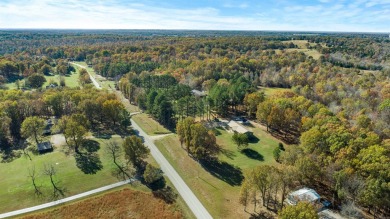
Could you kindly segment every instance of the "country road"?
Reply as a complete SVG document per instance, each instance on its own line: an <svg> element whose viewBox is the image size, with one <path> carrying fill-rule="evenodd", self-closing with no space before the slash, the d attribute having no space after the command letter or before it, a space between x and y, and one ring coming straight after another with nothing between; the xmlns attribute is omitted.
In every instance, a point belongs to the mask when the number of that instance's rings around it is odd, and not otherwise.
<svg viewBox="0 0 390 219"><path fill-rule="evenodd" d="M197 218L202 219L208 219L213 218L206 209L183 180L158 149L149 135L146 134L135 121L131 119L132 124L133 128L139 132L139 137L143 137L145 145L149 147L151 154L160 166L164 173L168 177L188 206L192 211Z"/></svg>
<svg viewBox="0 0 390 219"><path fill-rule="evenodd" d="M28 208L26 208L14 211L1 214L0 213L0 218L3 218L16 216L22 214L29 213L35 211L62 204L71 201L88 196L94 194L98 193L118 187L122 186L131 182L135 180L136 179L131 179L127 180L116 183L102 187L72 196L66 198L36 206Z"/></svg>
<svg viewBox="0 0 390 219"><path fill-rule="evenodd" d="M89 74L89 76L92 82L96 88L101 89L102 89L102 88L96 80L90 73L86 68L86 67L76 63L72 62L70 62L70 63L79 67L82 68L86 69L88 74Z"/></svg>

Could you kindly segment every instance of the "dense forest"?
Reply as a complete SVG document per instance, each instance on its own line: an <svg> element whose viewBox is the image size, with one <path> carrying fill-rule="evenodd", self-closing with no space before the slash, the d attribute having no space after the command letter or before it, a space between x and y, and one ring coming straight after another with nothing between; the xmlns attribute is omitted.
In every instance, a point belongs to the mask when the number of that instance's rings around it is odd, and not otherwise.
<svg viewBox="0 0 390 219"><path fill-rule="evenodd" d="M0 131L1 149L11 147L13 140L21 137L20 128L23 121L30 116L51 115L59 117L81 112L89 122L110 125L126 123L128 115L120 111L114 111L115 98L108 94L92 99L96 92L91 87L88 93L75 89L60 88L63 92L54 94L49 90L40 90L38 75L54 74L65 75L72 71L69 61L84 61L99 74L115 81L118 89L134 104L145 110L167 128L175 129L177 122L189 117L199 117L203 119L212 119L218 116L243 115L260 122L283 141L298 144L282 153L280 160L282 171L271 168L260 168L252 173L269 175L273 172L284 174L284 170L297 171L302 183L315 186L320 183L334 192L334 197L340 202L349 200L376 213L388 214L390 210L390 41L386 34L320 33L231 32L161 31L89 31L77 33L70 31L4 31L0 31L0 87L10 82L26 78L32 88L38 88L36 92L0 90L0 117L3 122ZM307 41L306 48L321 53L318 59L300 50L294 40ZM261 92L261 87L289 88L289 91L268 95ZM202 98L191 95L194 89L206 92L208 97ZM257 185L250 185L250 180L245 180L244 189L254 189ZM273 192L278 189L269 187ZM206 153L197 153L198 157Z"/></svg>

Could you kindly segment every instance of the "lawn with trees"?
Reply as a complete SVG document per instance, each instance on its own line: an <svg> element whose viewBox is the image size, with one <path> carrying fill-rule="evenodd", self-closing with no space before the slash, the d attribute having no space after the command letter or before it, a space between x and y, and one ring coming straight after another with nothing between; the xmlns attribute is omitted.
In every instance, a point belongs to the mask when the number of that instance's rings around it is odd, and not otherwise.
<svg viewBox="0 0 390 219"><path fill-rule="evenodd" d="M269 32L161 31L150 32L138 31L136 36L129 32L64 32L54 34L49 31L33 37L34 30L22 33L5 31L0 33L3 40L0 55L0 83L3 88L8 84L26 82L33 92L16 91L0 91L0 117L3 122L0 127L0 136L3 158L7 160L14 155L9 150L25 137L35 144L41 140L34 137L34 126L26 124L22 133L22 123L29 117L57 116L63 126L62 130L76 157L87 154L95 158L94 152L88 152L87 147L80 146L78 140L86 137L85 130L91 130L98 135L105 134L104 128L111 127L118 134L124 134L114 128L128 125L129 116L120 106L125 100L115 100L119 93L104 93L88 100L84 99L85 94L96 95L96 91L91 89L84 72L78 78L82 88L76 89L64 89L65 80L59 81L61 92L48 89L44 92L39 88L47 74L65 77L75 70L69 62L74 61L88 65L87 71L93 69L95 74L109 79L128 101L148 114L138 115L138 121L148 133L157 134L168 131L178 133L160 141L159 147L172 161L189 185L205 204L214 216L228 217L229 213L239 217L246 215L238 200L243 180L230 180L218 171L225 170L236 171L235 160L228 158L236 155L237 163L248 163L247 170L257 171L263 164L298 171L292 187L307 186L320 190L324 197L332 200L334 206L345 206L352 201L359 208L371 215L389 217L390 190L388 186L389 172L390 105L389 66L390 43L386 34L323 33L317 34L302 34ZM219 137L216 130L207 130L200 122L189 125L183 135L178 125L190 117L208 121L221 117L244 116L257 122L252 128L260 146L249 143L247 149L252 149L264 157L264 161L255 160L241 153L237 146L246 145L221 130ZM267 212L275 215L280 209L280 188L271 187L268 198L254 196L253 200L258 200L261 206L271 203L275 206ZM234 187L233 192L225 195L215 191L210 193L210 188L228 188L224 183ZM67 119L79 131L73 134L67 126ZM286 146L284 151L277 146L282 141ZM223 154L224 147L233 152ZM267 177L279 177L267 172ZM242 209L237 215L232 210ZM276 141L267 143L267 137ZM258 214L258 208L249 213ZM189 179L197 174L201 178ZM211 160L214 168L209 169ZM212 193L218 202L211 198ZM252 162L260 165L251 166ZM187 173L179 168L186 168ZM153 122L149 116L159 123Z"/></svg>

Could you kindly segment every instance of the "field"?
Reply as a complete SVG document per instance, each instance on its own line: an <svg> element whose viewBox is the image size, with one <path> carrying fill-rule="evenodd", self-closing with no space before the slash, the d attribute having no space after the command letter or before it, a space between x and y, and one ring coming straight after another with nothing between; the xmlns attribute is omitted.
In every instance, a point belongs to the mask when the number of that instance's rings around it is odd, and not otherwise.
<svg viewBox="0 0 390 219"><path fill-rule="evenodd" d="M139 114L132 116L132 119L149 135L153 135L166 134L171 133L171 132L162 126L148 115L149 114L142 113L140 114Z"/></svg>
<svg viewBox="0 0 390 219"><path fill-rule="evenodd" d="M110 184L119 180L110 173L114 167L110 158L105 151L105 140L96 140L100 143L98 153L102 167L99 171L95 166L96 174L85 174L77 167L74 156L70 155L67 156L64 152L67 146L62 146L55 148L54 152L49 153L42 155L35 155L30 153L32 161L22 156L8 163L0 163L0 176L7 176L1 177L0 182L0 212L2 213L36 205L49 201L52 190L49 177L43 174L43 169L45 164L53 164L57 172L55 179L59 181L59 185L68 191L64 195L69 196ZM28 176L28 169L34 167L34 165L38 176L36 180L37 184L41 186L42 192L46 195L42 198L35 198L34 191L31 180ZM113 140L120 142L121 138L114 135Z"/></svg>
<svg viewBox="0 0 390 219"><path fill-rule="evenodd" d="M272 151L277 145L279 141L267 133L260 127L253 127L252 130L259 141L251 143L248 148L248 153L242 153L237 150L237 146L231 141L231 134L224 130L217 130L221 133L217 137L217 142L222 148L222 152L219 156L220 163L216 163L200 164L188 156L186 151L181 148L177 135L172 135L156 141L156 145L183 179L205 206L214 218L247 218L250 216L239 203L238 198L239 197L240 185L243 179L244 172L249 168L264 164L276 165L272 155Z"/></svg>
<svg viewBox="0 0 390 219"><path fill-rule="evenodd" d="M119 190L107 192L100 195L59 207L42 212L33 214L23 217L24 219L47 218L123 218L155 218L157 219L184 218L180 210L176 209L174 204L170 205L166 204L163 200L154 197L150 192L136 191L131 186L127 186Z"/></svg>
<svg viewBox="0 0 390 219"><path fill-rule="evenodd" d="M266 87L258 86L259 90L259 91L263 91L264 92L266 96L270 96L276 93L276 92L283 91L291 91L291 89L287 88L270 87Z"/></svg>
<svg viewBox="0 0 390 219"><path fill-rule="evenodd" d="M78 79L79 73L78 74L78 70L76 67L76 72L72 72L72 74L65 76L62 77L65 79L65 83L67 87L73 88L75 87L79 87ZM57 82L55 83L60 84L60 76L58 75L49 75L51 76L45 75L46 82L44 83L42 87L44 88L52 83ZM9 89L17 89L16 83L14 82L10 83L7 83L6 86ZM20 86L24 84L24 79L20 81Z"/></svg>
<svg viewBox="0 0 390 219"><path fill-rule="evenodd" d="M307 40L291 40L287 41L284 41L282 42L289 43L291 42L298 46L298 48L284 49L287 51L295 51L304 52L307 56L311 56L315 59L318 60L322 54L317 51L318 50L312 49L308 49L306 45L308 42ZM316 45L316 43L309 43L311 47ZM325 47L325 45L321 45L324 47ZM280 50L277 51L280 52Z"/></svg>
<svg viewBox="0 0 390 219"><path fill-rule="evenodd" d="M115 86L115 82L113 81L108 80L105 78L99 75L97 75L93 68L89 67L88 66L85 62L75 62L75 63L85 67L85 68L96 80L100 85L103 88L110 90L110 88L114 88ZM79 68L79 67L74 65L76 67L74 68Z"/></svg>

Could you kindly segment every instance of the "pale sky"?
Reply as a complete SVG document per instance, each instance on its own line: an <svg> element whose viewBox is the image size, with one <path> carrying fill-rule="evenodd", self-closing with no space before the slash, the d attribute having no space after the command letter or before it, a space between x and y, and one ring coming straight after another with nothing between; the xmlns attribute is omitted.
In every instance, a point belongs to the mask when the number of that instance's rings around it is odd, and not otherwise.
<svg viewBox="0 0 390 219"><path fill-rule="evenodd" d="M71 0L67 1L63 0L0 0L0 28L40 28L63 29L185 29L218 30L289 30L312 31L341 31L364 32L390 32L390 0L299 0L277 0L273 1L265 0L250 0L246 1L228 0L194 0L190 1L180 0L163 1L157 0L134 1L130 0L103 1L97 0Z"/></svg>

